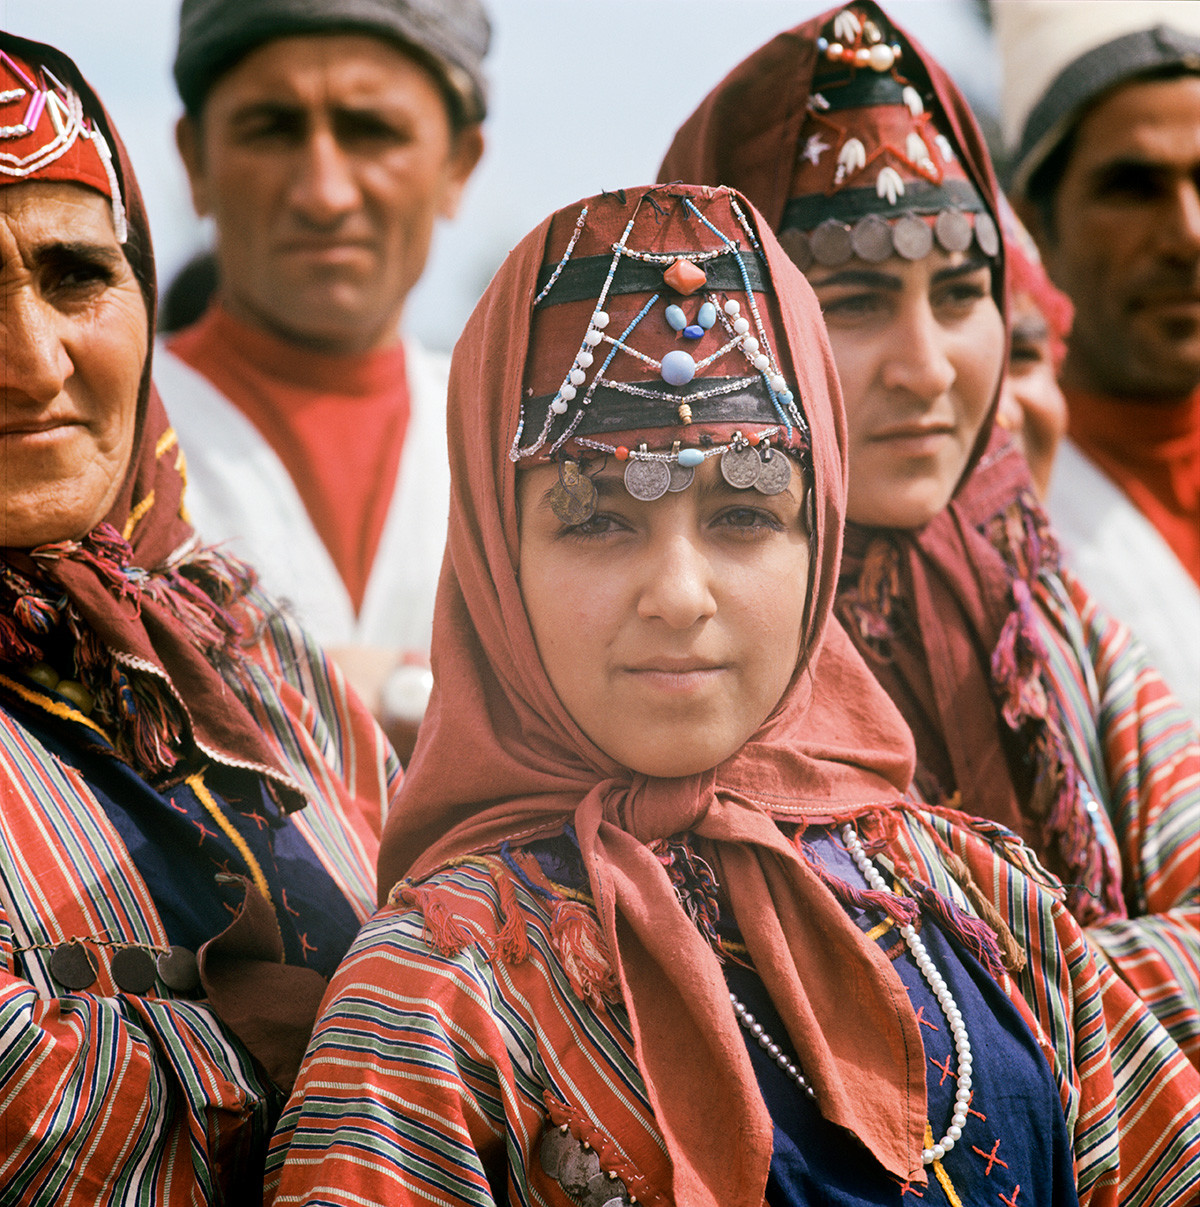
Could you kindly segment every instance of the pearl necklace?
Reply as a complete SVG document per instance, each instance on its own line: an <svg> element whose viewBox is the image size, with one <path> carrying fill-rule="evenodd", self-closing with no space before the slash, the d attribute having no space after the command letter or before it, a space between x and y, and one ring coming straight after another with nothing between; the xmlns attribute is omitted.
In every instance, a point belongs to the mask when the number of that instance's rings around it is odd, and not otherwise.
<svg viewBox="0 0 1200 1207"><path fill-rule="evenodd" d="M930 957L913 924L903 924L900 930L919 970L934 994L949 1025L958 1060L955 1107L948 1130L939 1142L921 1152L923 1164L928 1166L939 1160L955 1147L962 1134L972 1093L972 1059L970 1042L964 1019L945 980ZM798 1069L740 1000L731 991L730 1000L739 1022L756 1040L759 1045L775 1062L780 1069L815 1101L814 1090ZM853 827L846 824L841 831L844 844L871 888L876 891L892 891L867 855Z"/></svg>

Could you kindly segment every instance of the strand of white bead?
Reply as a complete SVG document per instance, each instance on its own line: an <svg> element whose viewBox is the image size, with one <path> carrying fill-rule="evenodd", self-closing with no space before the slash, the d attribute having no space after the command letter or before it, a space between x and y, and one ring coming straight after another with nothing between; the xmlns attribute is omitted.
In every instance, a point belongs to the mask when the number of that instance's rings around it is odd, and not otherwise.
<svg viewBox="0 0 1200 1207"><path fill-rule="evenodd" d="M957 1085L955 1107L950 1126L942 1140L922 1152L923 1164L929 1165L945 1156L961 1137L971 1097L973 1063L970 1042L964 1019L945 981L924 946L914 926L906 924L899 927L920 972L933 992L950 1027L957 1058ZM842 831L843 842L871 888L877 891L892 891L867 855L853 827L846 825Z"/></svg>

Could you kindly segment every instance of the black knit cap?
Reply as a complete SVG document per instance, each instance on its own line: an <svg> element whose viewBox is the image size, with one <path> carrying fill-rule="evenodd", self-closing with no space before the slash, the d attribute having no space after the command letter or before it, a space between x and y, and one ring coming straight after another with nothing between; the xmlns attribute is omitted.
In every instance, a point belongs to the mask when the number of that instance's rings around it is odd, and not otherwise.
<svg viewBox="0 0 1200 1207"><path fill-rule="evenodd" d="M438 75L447 92L455 118L463 124L483 119L486 111L486 82L481 65L492 38L489 19L479 0L182 0L174 78L188 113L198 114L213 83L255 48L275 38L305 34L366 33L389 40L415 55Z"/></svg>

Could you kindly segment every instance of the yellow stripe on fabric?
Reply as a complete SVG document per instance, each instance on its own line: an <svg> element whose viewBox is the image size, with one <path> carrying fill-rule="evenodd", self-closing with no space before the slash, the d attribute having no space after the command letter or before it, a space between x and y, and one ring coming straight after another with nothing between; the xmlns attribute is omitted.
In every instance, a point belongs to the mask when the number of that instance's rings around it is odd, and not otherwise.
<svg viewBox="0 0 1200 1207"><path fill-rule="evenodd" d="M138 504L133 508L124 526L122 534L125 540L129 541L137 524L153 506L155 497L154 491L152 489L149 494Z"/></svg>
<svg viewBox="0 0 1200 1207"><path fill-rule="evenodd" d="M159 458L170 448L174 448L179 442L179 438L175 433L174 427L170 427L158 438L158 442L154 447L154 453L155 459Z"/></svg>
<svg viewBox="0 0 1200 1207"><path fill-rule="evenodd" d="M896 926L895 921L889 918L884 921L871 928L866 934L867 939L874 941L878 939Z"/></svg>
<svg viewBox="0 0 1200 1207"><path fill-rule="evenodd" d="M0 672L0 684L7 688L23 699L59 718L81 723L98 734L111 744L111 739L104 729L80 711L45 695L28 688Z"/></svg>
<svg viewBox="0 0 1200 1207"><path fill-rule="evenodd" d="M962 1202L955 1190L945 1169L940 1160L933 1160L932 1168L938 1181L942 1186L951 1207L963 1207ZM935 1142L929 1121L926 1122L925 1142L925 1148L931 1148Z"/></svg>
<svg viewBox="0 0 1200 1207"><path fill-rule="evenodd" d="M271 900L268 883L259 864L243 838L224 815L212 794L203 783L202 772L187 777L186 782L191 788L206 810L234 845L246 864L256 886L267 900Z"/></svg>

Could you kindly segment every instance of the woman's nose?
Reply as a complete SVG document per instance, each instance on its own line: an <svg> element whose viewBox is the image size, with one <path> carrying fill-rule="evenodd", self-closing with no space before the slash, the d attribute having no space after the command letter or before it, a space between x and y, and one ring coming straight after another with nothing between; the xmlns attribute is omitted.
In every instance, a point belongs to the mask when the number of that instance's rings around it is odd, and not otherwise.
<svg viewBox="0 0 1200 1207"><path fill-rule="evenodd" d="M38 404L48 404L58 397L74 370L58 329L57 316L52 307L33 296L30 290L21 288L7 294L0 302L0 356L3 366L1 379L7 405L19 404L22 399Z"/></svg>
<svg viewBox="0 0 1200 1207"><path fill-rule="evenodd" d="M692 536L678 533L656 544L647 552L644 581L638 605L638 615L644 619L661 620L673 629L684 630L716 613L716 602L712 588L711 563Z"/></svg>
<svg viewBox="0 0 1200 1207"><path fill-rule="evenodd" d="M882 368L883 383L886 388L903 390L926 401L933 401L947 392L954 383L956 372L948 351L949 334L939 322L927 302L923 300L896 325Z"/></svg>

